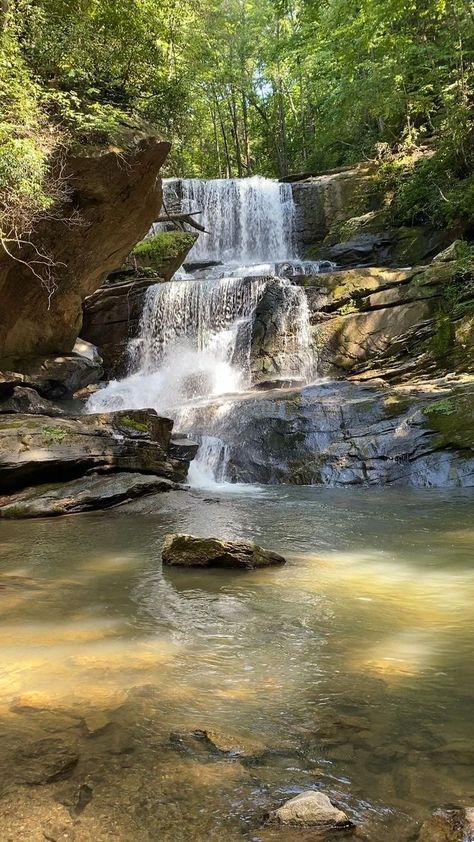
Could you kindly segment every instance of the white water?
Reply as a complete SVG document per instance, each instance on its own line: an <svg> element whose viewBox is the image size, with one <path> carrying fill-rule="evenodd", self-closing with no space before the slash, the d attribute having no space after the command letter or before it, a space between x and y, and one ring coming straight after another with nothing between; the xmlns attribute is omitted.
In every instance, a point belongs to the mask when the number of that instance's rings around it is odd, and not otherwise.
<svg viewBox="0 0 474 842"><path fill-rule="evenodd" d="M184 210L202 209L201 221L211 235L201 235L191 253L192 261L223 260L225 277L197 278L185 273L180 279L152 286L147 292L138 336L129 345L129 376L121 381L114 381L90 397L87 409L91 412L150 407L174 419L180 431L192 432L193 411L197 404L227 394L234 394L250 388L251 327L255 310L269 283L278 284L283 290L285 305L278 327L284 339L278 359L280 377L311 377L313 365L307 298L303 289L282 278L275 280L275 266L297 261L293 243L293 208L291 186L256 177L221 181L173 180L165 184L165 203L169 211L173 195L177 195ZM210 435L202 440L198 457L193 461L189 476L190 484L203 488L228 487L236 492L240 489L226 482L228 460L224 443Z"/></svg>
<svg viewBox="0 0 474 842"><path fill-rule="evenodd" d="M294 205L291 186L257 176L245 179L185 180L179 179L165 180L164 185L164 200L167 207L178 200L183 211L201 211L200 215L196 217L209 233L201 235L190 253L189 259L199 261L218 260L224 263L250 267L257 264L287 260L296 257L293 238Z"/></svg>

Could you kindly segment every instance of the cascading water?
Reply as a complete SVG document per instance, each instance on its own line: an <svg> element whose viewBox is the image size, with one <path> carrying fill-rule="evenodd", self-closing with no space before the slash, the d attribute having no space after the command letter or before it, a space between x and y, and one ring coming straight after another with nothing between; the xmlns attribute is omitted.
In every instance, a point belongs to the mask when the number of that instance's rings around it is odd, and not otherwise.
<svg viewBox="0 0 474 842"><path fill-rule="evenodd" d="M248 179L207 180L189 179L173 179L164 181L164 200L166 207L178 201L182 209L187 212L200 212L199 220L209 233L199 237L188 258L196 261L211 261L218 260L225 264L233 264L237 267L243 267L288 260L296 257L293 235L294 221L294 206L291 185L256 176Z"/></svg>
<svg viewBox="0 0 474 842"><path fill-rule="evenodd" d="M121 381L114 381L90 397L88 411L152 407L160 413L173 417L179 430L192 434L194 410L212 400L214 414L229 408L229 397L216 404L217 396L241 392L252 387L252 383L264 380L269 349L261 343L265 306L271 310L273 335L278 338L278 347L271 359L279 378L309 379L314 373L307 300L303 289L284 277L275 277L279 266L286 270L297 261L293 241L293 204L290 186L256 177L221 181L171 180L165 184L165 205L168 209L174 197L185 211L202 210L201 221L210 234L201 236L191 252L192 262L221 261L221 272L204 278L186 273L179 279L151 286L147 292L138 336L129 345L129 376ZM227 444L212 435L212 418L208 435L201 438L201 448L190 472L190 480L200 487L225 482L228 471Z"/></svg>

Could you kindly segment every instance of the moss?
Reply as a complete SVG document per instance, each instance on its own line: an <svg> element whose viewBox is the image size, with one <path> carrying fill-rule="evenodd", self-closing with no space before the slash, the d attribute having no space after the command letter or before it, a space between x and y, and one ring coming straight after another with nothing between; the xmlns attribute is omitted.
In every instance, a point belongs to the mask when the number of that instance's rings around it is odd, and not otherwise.
<svg viewBox="0 0 474 842"><path fill-rule="evenodd" d="M122 427L127 427L137 432L142 433L147 433L149 430L149 425L146 423L137 420L129 416L121 416L120 418L119 425Z"/></svg>
<svg viewBox="0 0 474 842"><path fill-rule="evenodd" d="M359 311L358 301L354 298L350 298L344 305L339 308L339 313L342 315L348 315Z"/></svg>
<svg viewBox="0 0 474 842"><path fill-rule="evenodd" d="M435 402L425 407L423 411L425 415L435 414L440 413L444 415L448 415L452 413L455 409L455 404L452 398L446 398Z"/></svg>
<svg viewBox="0 0 474 842"><path fill-rule="evenodd" d="M444 358L452 346L455 338L455 331L450 314L440 313L435 320L434 331L431 340L431 350L435 359Z"/></svg>
<svg viewBox="0 0 474 842"><path fill-rule="evenodd" d="M162 231L151 236L136 245L131 254L142 259L150 258L154 263L178 257L184 252L190 249L196 240L196 235L188 232L180 231Z"/></svg>
<svg viewBox="0 0 474 842"><path fill-rule="evenodd" d="M474 427L472 421L474 413L474 389L464 392L458 390L449 397L442 399L425 407L424 412L427 425L434 435L434 444L438 447L454 447L474 450Z"/></svg>
<svg viewBox="0 0 474 842"><path fill-rule="evenodd" d="M68 431L61 427L48 426L43 429L42 434L43 439L46 444L61 443L68 435Z"/></svg>

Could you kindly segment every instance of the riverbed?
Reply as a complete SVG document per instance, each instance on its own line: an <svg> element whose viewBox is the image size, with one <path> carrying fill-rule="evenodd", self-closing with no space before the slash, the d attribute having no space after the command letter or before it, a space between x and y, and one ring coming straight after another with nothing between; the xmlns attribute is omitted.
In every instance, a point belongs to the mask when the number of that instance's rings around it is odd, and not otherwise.
<svg viewBox="0 0 474 842"><path fill-rule="evenodd" d="M315 834L270 829L264 825L266 813L302 789L321 789L342 806L357 826L357 839L403 842L436 805L472 803L474 657L474 492L379 489L326 489L281 487L247 488L240 493L181 491L155 496L107 513L1 524L0 582L2 651L0 681L0 822L3 838L32 841L52 839L199 842L206 840L315 840ZM257 572L161 569L160 549L164 534L177 531L252 539L287 556L287 566Z"/></svg>

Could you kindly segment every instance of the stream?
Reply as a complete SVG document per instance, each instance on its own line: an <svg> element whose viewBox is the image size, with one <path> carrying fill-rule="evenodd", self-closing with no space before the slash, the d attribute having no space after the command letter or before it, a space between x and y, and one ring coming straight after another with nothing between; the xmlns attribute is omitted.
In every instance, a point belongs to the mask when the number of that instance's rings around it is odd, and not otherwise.
<svg viewBox="0 0 474 842"><path fill-rule="evenodd" d="M474 664L472 659L474 576L472 561L474 495L469 492L358 489L354 490L276 487L238 493L175 492L145 499L113 512L2 525L2 666L0 698L2 744L0 820L13 839L34 840L43 815L55 803L72 805L81 786L90 789L91 801L75 820L79 839L168 840L231 840L316 839L315 835L262 828L264 814L301 789L321 788L344 806L366 840L408 840L412 822L424 819L435 805L472 802ZM161 570L160 550L163 536L172 530L253 539L286 555L287 566L258 572ZM69 778L22 790L21 745L51 736L76 745L79 759ZM207 730L210 742L188 733Z"/></svg>

